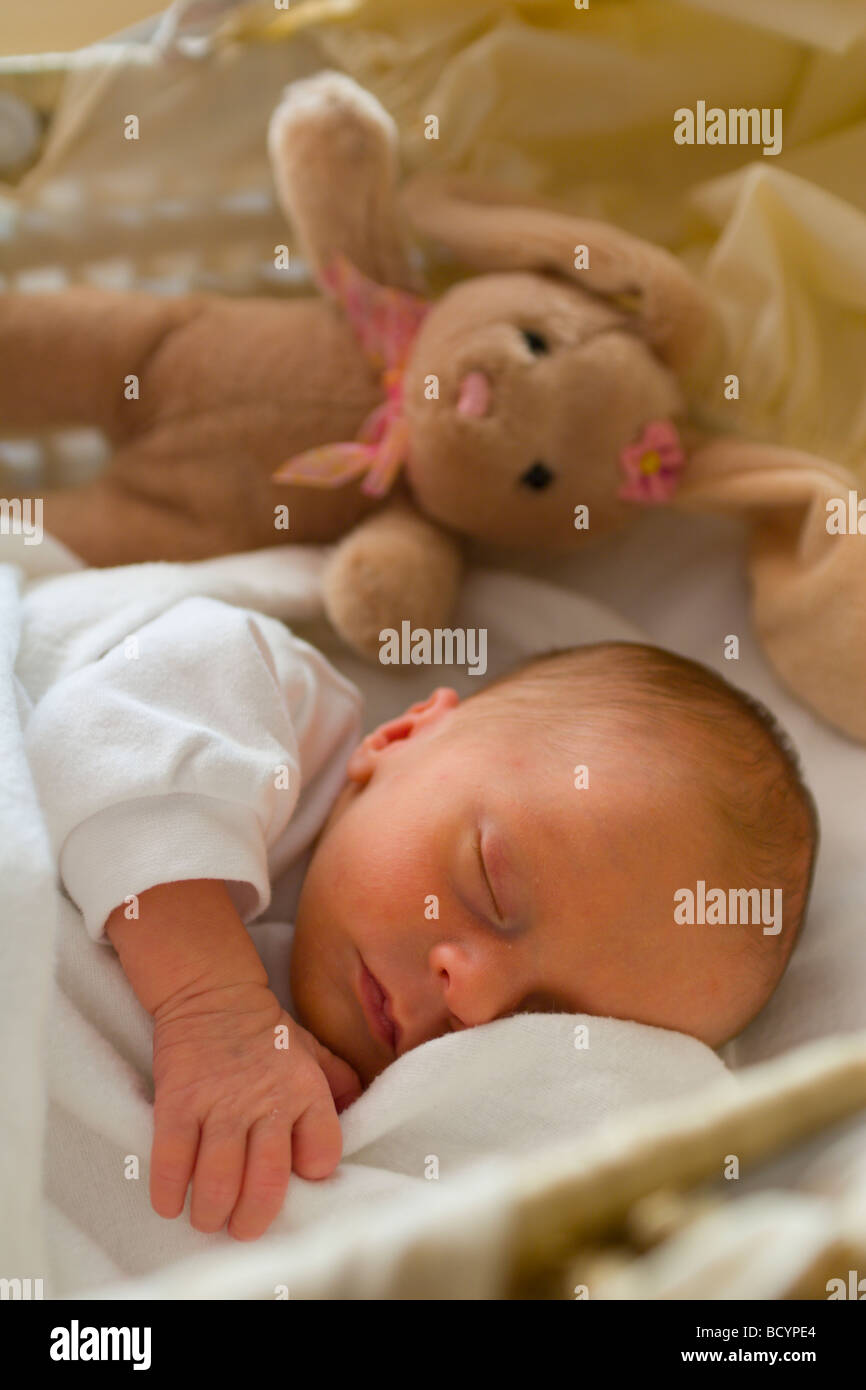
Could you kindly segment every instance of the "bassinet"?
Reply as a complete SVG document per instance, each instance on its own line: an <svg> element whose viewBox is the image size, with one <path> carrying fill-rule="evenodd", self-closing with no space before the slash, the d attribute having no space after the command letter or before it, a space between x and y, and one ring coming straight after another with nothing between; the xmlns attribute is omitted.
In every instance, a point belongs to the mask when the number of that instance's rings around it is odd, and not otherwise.
<svg viewBox="0 0 866 1390"><path fill-rule="evenodd" d="M8 136L0 197L0 284L42 290L74 280L170 293L189 288L268 294L309 290L302 265L294 287L273 273L274 246L292 243L271 191L262 132L285 83L324 66L342 67L374 90L400 124L408 169L427 159L422 118L432 109L451 132L436 159L558 195L674 246L705 270L731 332L732 367L742 379L742 423L866 470L866 418L849 363L866 361L866 191L856 177L866 158L866 125L854 94L866 79L866 21L843 4L790 3L786 20L760 22L760 4L676 5L676 32L659 21L656 5L595 5L583 34L557 5L440 4L434 7L384 0L315 0L283 6L192 0L126 36L82 51L0 61L0 91ZM332 1243L328 1266L311 1274L305 1259L315 1232L281 1251L279 1278L290 1268L298 1296L475 1298L823 1298L866 1263L866 1004L842 1037L833 1037L833 1020L807 1031L808 1045L766 1044L732 1061L768 1060L742 1074L739 1095L715 1089L623 1118L577 1144L538 1154L491 1169L483 1183L455 1179L453 1199L434 1224L422 1214ZM697 165L667 161L638 178L639 131L660 126L666 72L713 48L716 90L729 89L734 71L751 101L795 101L793 155L778 172L730 150L718 167L721 177L694 189ZM79 480L101 465L99 438L77 432L2 443L3 467L52 485ZM110 1291L109 1296L260 1296L272 1279L267 1261L234 1265L223 1255L197 1277L172 1271ZM581 111L574 96L590 75L596 96ZM746 60L735 15L754 24ZM724 1180L729 1157L739 1160L740 1180ZM138 118L138 139L123 137L128 116ZM618 88L617 102L604 103L603 82ZM792 221L805 230L796 247L789 233ZM643 62L639 40L659 47ZM739 283L747 247L748 286Z"/></svg>

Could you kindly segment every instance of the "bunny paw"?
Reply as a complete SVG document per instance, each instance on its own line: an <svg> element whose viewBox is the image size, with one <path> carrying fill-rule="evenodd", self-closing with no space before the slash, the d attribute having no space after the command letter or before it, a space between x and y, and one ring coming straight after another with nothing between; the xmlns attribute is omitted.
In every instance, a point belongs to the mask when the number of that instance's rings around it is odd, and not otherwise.
<svg viewBox="0 0 866 1390"><path fill-rule="evenodd" d="M286 154L289 145L327 143L331 156L364 161L374 158L384 147L395 151L398 139L395 122L375 97L346 74L333 70L324 70L311 77L294 82L286 88L282 101L271 117L268 140L271 157L277 161Z"/></svg>

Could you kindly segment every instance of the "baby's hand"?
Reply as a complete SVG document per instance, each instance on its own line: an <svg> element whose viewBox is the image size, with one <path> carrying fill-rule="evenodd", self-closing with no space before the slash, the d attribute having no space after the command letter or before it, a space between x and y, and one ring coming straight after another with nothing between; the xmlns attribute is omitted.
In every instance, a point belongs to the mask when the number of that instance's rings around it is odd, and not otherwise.
<svg viewBox="0 0 866 1390"><path fill-rule="evenodd" d="M325 1178L337 1165L343 1148L337 1112L360 1094L362 1087L354 1071L287 1015L266 985L246 984L211 990L154 1012L154 1137L151 1159L150 1200L156 1213L170 1219L181 1213L192 1177L191 1223L199 1232L218 1232L230 1217L228 1232L240 1241L261 1237L281 1208L292 1169L307 1179Z"/></svg>

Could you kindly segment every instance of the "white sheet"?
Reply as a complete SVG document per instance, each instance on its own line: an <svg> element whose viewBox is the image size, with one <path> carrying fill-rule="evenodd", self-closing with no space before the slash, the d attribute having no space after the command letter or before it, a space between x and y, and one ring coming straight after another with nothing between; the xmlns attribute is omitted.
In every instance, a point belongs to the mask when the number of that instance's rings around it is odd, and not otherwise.
<svg viewBox="0 0 866 1390"><path fill-rule="evenodd" d="M20 759L8 681L0 699L0 735L6 776L0 798L0 879L5 887L0 1025L5 1058L21 1056L21 1065L2 1070L3 1109L15 1117L14 1146L1 1146L3 1266L11 1274L43 1274L49 1297L97 1289L126 1296L275 1297L276 1270L291 1271L291 1297L373 1295L398 1281L409 1232L449 1228L451 1266L470 1209L474 1257L454 1279L454 1297L470 1297L505 1236L501 1209L485 1197L506 1160L621 1118L631 1108L711 1085L726 1093L736 1084L715 1055L692 1039L632 1024L590 1019L590 1048L576 1049L571 1018L518 1018L439 1040L400 1059L343 1118L346 1160L334 1178L317 1185L294 1179L281 1220L255 1248L192 1231L185 1216L168 1224L149 1211L148 1194L150 1028L112 953L89 942L71 905L63 903L57 939L59 989L51 985L52 874ZM791 967L769 1008L726 1053L733 1066L776 1054L795 1042L866 1025L860 925L864 887L862 844L866 825L866 755L789 702L760 658L746 623L737 530L717 522L685 528L673 518L653 517L641 531L609 543L594 556L546 567L558 586L479 569L468 578L458 622L489 627L490 676L526 650L637 633L635 628L572 591L575 584L613 599L650 637L721 666L722 640L731 631L741 636L740 683L770 701L800 744L822 813L825 843L810 920ZM317 579L323 557L312 551L239 556L195 566L150 566L39 579L32 572L63 559L48 546L28 549L5 537L3 555L32 571L21 609L12 570L0 570L4 655L11 660L16 620L24 616L19 672L33 692L184 593L200 590L286 618L336 656L339 649L318 620ZM339 665L369 697L369 725L443 678L442 670L396 676L338 653ZM43 1104L48 1106L44 1202L41 1169ZM126 1155L138 1155L141 1177L123 1177ZM454 672L457 689L475 689L475 678Z"/></svg>

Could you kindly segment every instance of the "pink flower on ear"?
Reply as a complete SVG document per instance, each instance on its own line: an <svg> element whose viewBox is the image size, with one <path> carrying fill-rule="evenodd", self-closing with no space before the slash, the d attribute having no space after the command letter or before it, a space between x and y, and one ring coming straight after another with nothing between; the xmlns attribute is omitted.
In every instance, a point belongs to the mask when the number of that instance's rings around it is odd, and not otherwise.
<svg viewBox="0 0 866 1390"><path fill-rule="evenodd" d="M686 462L685 453L675 426L667 419L649 422L638 442L625 447L620 454L620 463L625 478L616 495L622 500L638 502L651 505L667 503L677 490L680 474Z"/></svg>

